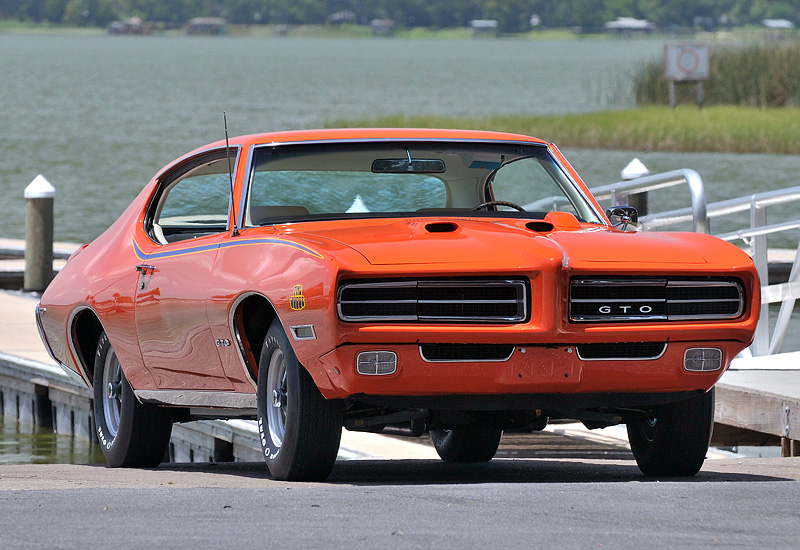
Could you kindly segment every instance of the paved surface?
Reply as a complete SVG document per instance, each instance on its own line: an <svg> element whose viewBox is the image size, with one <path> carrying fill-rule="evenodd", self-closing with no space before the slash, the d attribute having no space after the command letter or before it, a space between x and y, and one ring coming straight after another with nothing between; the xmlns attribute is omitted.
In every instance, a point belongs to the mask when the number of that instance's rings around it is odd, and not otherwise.
<svg viewBox="0 0 800 550"><path fill-rule="evenodd" d="M101 466L0 466L0 528L3 548L264 548L560 548L796 548L800 535L800 459L732 460L709 461L699 475L688 480L643 478L632 461L582 460L502 459L479 465L451 465L429 460L353 461L337 463L329 482L316 484L278 482L271 480L262 464L196 465L167 465L154 470L111 470Z"/></svg>
<svg viewBox="0 0 800 550"><path fill-rule="evenodd" d="M354 460L337 462L329 479L324 483L295 483L274 481L263 463L177 463L163 464L155 469L115 469L100 465L35 464L0 466L0 492L45 490L161 488L165 489L212 488L220 489L314 487L332 485L377 485L464 484L500 483L509 484L589 483L622 483L635 482L649 484L663 482L680 483L686 485L712 483L794 482L795 504L800 504L800 457L779 459L723 459L706 461L700 473L690 478L650 478L643 476L633 460L560 458L556 459L497 459L485 464L448 464L439 460L417 459L393 460ZM800 516L800 507L790 513Z"/></svg>

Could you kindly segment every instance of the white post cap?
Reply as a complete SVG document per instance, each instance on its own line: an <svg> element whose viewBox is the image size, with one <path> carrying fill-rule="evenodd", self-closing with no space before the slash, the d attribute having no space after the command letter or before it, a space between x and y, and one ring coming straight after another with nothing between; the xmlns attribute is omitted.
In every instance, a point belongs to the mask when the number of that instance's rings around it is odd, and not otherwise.
<svg viewBox="0 0 800 550"><path fill-rule="evenodd" d="M621 176L622 180L630 180L650 175L650 171L638 158L634 158L621 172Z"/></svg>
<svg viewBox="0 0 800 550"><path fill-rule="evenodd" d="M44 176L40 174L24 189L24 199L54 198L55 194L55 189L51 184Z"/></svg>

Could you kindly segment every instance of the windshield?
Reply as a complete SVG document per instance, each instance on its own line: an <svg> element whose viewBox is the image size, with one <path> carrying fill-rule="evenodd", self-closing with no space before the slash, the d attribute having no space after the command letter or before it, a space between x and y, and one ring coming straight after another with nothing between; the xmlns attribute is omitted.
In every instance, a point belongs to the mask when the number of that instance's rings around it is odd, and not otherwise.
<svg viewBox="0 0 800 550"><path fill-rule="evenodd" d="M591 223L602 223L594 209L544 146L515 144L410 142L406 143L365 142L361 143L265 146L255 150L245 213L245 225L251 226L305 220L387 216L454 215L508 216L540 219L553 210L572 212L579 220Z"/></svg>

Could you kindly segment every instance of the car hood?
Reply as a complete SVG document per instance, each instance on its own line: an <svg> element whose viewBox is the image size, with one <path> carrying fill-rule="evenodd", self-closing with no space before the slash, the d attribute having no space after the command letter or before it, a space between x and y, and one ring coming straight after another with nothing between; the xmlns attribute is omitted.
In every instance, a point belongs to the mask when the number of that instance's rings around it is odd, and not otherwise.
<svg viewBox="0 0 800 550"><path fill-rule="evenodd" d="M480 263L506 268L530 266L532 258L554 262L575 266L587 262L605 262L643 264L699 264L708 263L696 241L681 237L689 234L627 233L597 227L589 228L577 224L564 231L545 222L528 222L524 220L440 219L375 220L356 226L330 226L290 232L296 238L304 238L311 242L322 240L334 241L358 252L373 265Z"/></svg>

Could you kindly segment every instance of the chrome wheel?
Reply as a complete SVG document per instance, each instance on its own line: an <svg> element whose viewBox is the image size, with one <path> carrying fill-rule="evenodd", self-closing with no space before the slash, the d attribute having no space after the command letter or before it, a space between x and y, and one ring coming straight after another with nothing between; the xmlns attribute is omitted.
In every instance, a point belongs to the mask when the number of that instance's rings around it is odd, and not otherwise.
<svg viewBox="0 0 800 550"><path fill-rule="evenodd" d="M120 422L120 413L122 405L122 388L123 372L119 361L112 347L105 359L103 373L103 388L105 388L102 401L104 417L109 436L113 440L116 436L119 430Z"/></svg>
<svg viewBox="0 0 800 550"><path fill-rule="evenodd" d="M257 413L259 436L263 455L273 477L278 480L311 481L325 479L333 468L337 455L342 428L342 403L337 400L327 400L320 392L309 373L299 362L278 318L271 323L264 341L259 361L257 388Z"/></svg>
<svg viewBox="0 0 800 550"><path fill-rule="evenodd" d="M267 416L270 436L274 445L279 448L281 447L285 433L288 389L286 372L286 368L283 351L277 348L270 358L267 377L267 389L268 393L271 397L270 405L267 410Z"/></svg>
<svg viewBox="0 0 800 550"><path fill-rule="evenodd" d="M95 429L98 441L109 465L113 467L154 467L160 463L168 446L172 427L172 411L149 404L139 403L126 377L117 355L106 334L102 333L97 344L94 360L93 385L93 406Z"/></svg>

